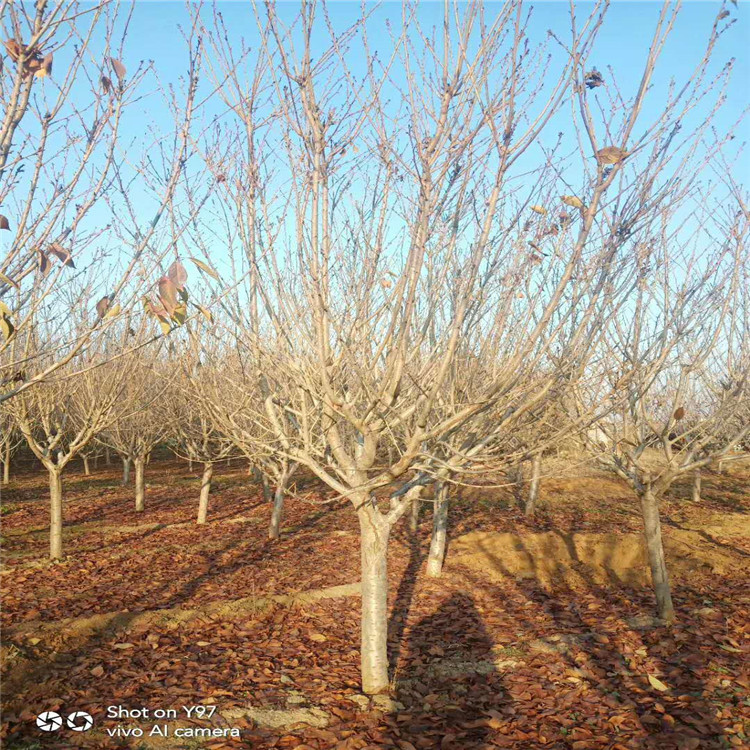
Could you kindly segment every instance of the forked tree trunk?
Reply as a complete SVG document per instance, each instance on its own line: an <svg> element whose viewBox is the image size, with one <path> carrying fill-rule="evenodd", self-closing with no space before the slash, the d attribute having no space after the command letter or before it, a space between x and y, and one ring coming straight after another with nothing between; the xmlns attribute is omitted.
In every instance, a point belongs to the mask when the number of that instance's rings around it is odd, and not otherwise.
<svg viewBox="0 0 750 750"><path fill-rule="evenodd" d="M431 577L440 577L444 561L447 537L448 507L449 507L447 483L441 482L436 488L434 497L433 524L432 534L427 566L427 575Z"/></svg>
<svg viewBox="0 0 750 750"><path fill-rule="evenodd" d="M357 500L361 537L361 598L362 602L361 623L361 667L362 689L365 694L375 694L387 692L389 688L387 644L387 597L388 589L387 566L387 556L389 529L386 523L378 517L379 512L376 508L368 507L368 499L364 497Z"/></svg>
<svg viewBox="0 0 750 750"><path fill-rule="evenodd" d="M201 486L197 523L202 524L206 523L209 498L213 472L213 464L207 461L204 465L204 469Z"/></svg>
<svg viewBox="0 0 750 750"><path fill-rule="evenodd" d="M123 469L123 474L122 485L124 486L128 484L130 479L130 473L131 461L129 457L122 457Z"/></svg>
<svg viewBox="0 0 750 750"><path fill-rule="evenodd" d="M284 467L277 485L274 495L273 507L268 532L268 538L272 540L278 539L280 532L285 497L288 484L298 464L293 464L290 468Z"/></svg>
<svg viewBox="0 0 750 750"><path fill-rule="evenodd" d="M694 473L693 477L692 496L692 502L700 502L701 498L701 472L698 468Z"/></svg>
<svg viewBox="0 0 750 750"><path fill-rule="evenodd" d="M84 474L87 476L91 475L90 474L90 469L89 460L88 456L83 455L82 458L84 466Z"/></svg>
<svg viewBox="0 0 750 750"><path fill-rule="evenodd" d="M50 492L50 559L54 560L61 559L63 555L62 548L62 488L61 471L58 467L48 468Z"/></svg>
<svg viewBox="0 0 750 750"><path fill-rule="evenodd" d="M647 490L640 497L650 570L657 603L658 617L670 624L674 619L674 611L661 531L659 508L659 502L652 492Z"/></svg>
<svg viewBox="0 0 750 750"><path fill-rule="evenodd" d="M539 492L539 482L541 467L542 454L535 454L532 459L532 472L528 496L523 513L528 517L532 517L534 514Z"/></svg>
<svg viewBox="0 0 750 750"><path fill-rule="evenodd" d="M144 475L145 461L144 457L140 456L134 459L135 477L135 510L140 512L145 510L145 486Z"/></svg>

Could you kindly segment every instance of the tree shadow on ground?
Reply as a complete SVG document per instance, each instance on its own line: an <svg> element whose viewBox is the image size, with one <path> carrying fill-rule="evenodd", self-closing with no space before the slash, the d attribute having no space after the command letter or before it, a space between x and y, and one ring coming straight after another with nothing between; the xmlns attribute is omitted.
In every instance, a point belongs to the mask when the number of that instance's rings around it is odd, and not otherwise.
<svg viewBox="0 0 750 750"><path fill-rule="evenodd" d="M493 644L470 594L454 593L433 613L423 618L406 634L397 673L394 678L395 700L404 706L386 717L387 737L400 748L446 747L475 748L485 747L490 731L487 712L500 708L505 700L500 679L491 656Z"/></svg>
<svg viewBox="0 0 750 750"><path fill-rule="evenodd" d="M515 578L515 588L529 603L515 613L520 630L538 628L541 619L551 636L535 644L546 660L563 659L571 679L586 687L587 701L603 704L614 717L613 734L625 732L649 750L685 750L689 748L725 748L728 739L716 716L715 696L708 690L705 680L716 665L714 660L731 656L707 647L706 639L716 635L691 622L691 613L698 609L705 594L691 586L675 585L673 593L677 610L686 620L669 629L643 615L653 606L653 595L649 590L627 589L615 574L614 550L601 562L610 579L606 584L590 573L585 561L579 559L574 544L568 540L567 545L576 567L573 585L561 576L548 585L540 583L538 564L534 565L534 577ZM504 573L508 581L514 581L514 574L499 556L488 552L487 556L496 572ZM546 551L535 549L531 559L538 561L555 553L556 546ZM648 680L649 673L666 684L666 691L657 690ZM483 575L471 574L479 586Z"/></svg>

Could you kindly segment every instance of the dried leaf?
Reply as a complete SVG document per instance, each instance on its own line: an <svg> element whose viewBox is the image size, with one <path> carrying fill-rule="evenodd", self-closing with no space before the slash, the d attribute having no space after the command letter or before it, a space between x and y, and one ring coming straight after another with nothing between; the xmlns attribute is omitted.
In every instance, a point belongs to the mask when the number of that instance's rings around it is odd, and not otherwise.
<svg viewBox="0 0 750 750"><path fill-rule="evenodd" d="M116 58L110 57L110 62L119 82L122 84L126 75L126 69L122 62Z"/></svg>
<svg viewBox="0 0 750 750"><path fill-rule="evenodd" d="M121 311L121 306L117 303L108 309L103 318L111 318L117 316Z"/></svg>
<svg viewBox="0 0 750 750"><path fill-rule="evenodd" d="M16 40L12 39L2 41L9 55L14 62L18 61L22 53L22 47Z"/></svg>
<svg viewBox="0 0 750 750"><path fill-rule="evenodd" d="M590 71L586 72L584 78L585 84L587 88L592 89L604 85L604 81L603 77L599 71L595 67Z"/></svg>
<svg viewBox="0 0 750 750"><path fill-rule="evenodd" d="M196 306L201 313L209 322L213 322L213 317L211 311L205 307L196 304Z"/></svg>
<svg viewBox="0 0 750 750"><path fill-rule="evenodd" d="M546 215L547 211L543 206L539 205L531 205L531 210L538 214L542 215Z"/></svg>
<svg viewBox="0 0 750 750"><path fill-rule="evenodd" d="M36 77L43 78L51 75L53 62L53 57L52 53L48 53L42 60L39 69L36 70L34 74Z"/></svg>
<svg viewBox="0 0 750 750"><path fill-rule="evenodd" d="M178 289L172 280L166 276L162 276L158 282L158 292L159 298L167 313L171 316L178 304L177 299L177 295Z"/></svg>
<svg viewBox="0 0 750 750"><path fill-rule="evenodd" d="M217 281L220 281L220 278L217 272L211 267L202 261L192 257L189 259L201 270Z"/></svg>
<svg viewBox="0 0 750 750"><path fill-rule="evenodd" d="M102 677L104 674L104 668L100 665L98 665L90 670L90 673L95 677Z"/></svg>
<svg viewBox="0 0 750 750"><path fill-rule="evenodd" d="M38 266L42 276L46 276L51 269L51 264L47 255L41 249L37 249L37 258Z"/></svg>
<svg viewBox="0 0 750 750"><path fill-rule="evenodd" d="M574 196L566 195L561 196L561 201L567 205L580 209L583 209L584 205L582 201L578 197Z"/></svg>
<svg viewBox="0 0 750 750"><path fill-rule="evenodd" d="M109 296L105 296L98 301L96 305L96 310L97 314L100 319L104 317L108 310L110 305L110 300Z"/></svg>
<svg viewBox="0 0 750 750"><path fill-rule="evenodd" d="M660 691L668 691L669 687L653 675L648 673L648 681L653 688Z"/></svg>
<svg viewBox="0 0 750 750"><path fill-rule="evenodd" d="M673 416L674 420L678 421L684 418L685 414L685 410L684 407L680 406L675 411Z"/></svg>
<svg viewBox="0 0 750 750"><path fill-rule="evenodd" d="M181 302L174 310L171 316L172 320L179 325L182 325L185 321L187 314L187 308L185 304Z"/></svg>
<svg viewBox="0 0 750 750"><path fill-rule="evenodd" d="M0 271L0 281L9 285L17 289L20 288L17 282L16 282L5 274Z"/></svg>
<svg viewBox="0 0 750 750"><path fill-rule="evenodd" d="M8 230L10 229L9 222L6 216L2 215L0 215L0 229Z"/></svg>
<svg viewBox="0 0 750 750"><path fill-rule="evenodd" d="M616 164L624 160L628 156L628 152L618 147L612 146L611 146L600 149L597 153L598 160L604 164Z"/></svg>
<svg viewBox="0 0 750 750"><path fill-rule="evenodd" d="M187 273L185 268L179 261L175 261L168 270L167 274L168 278L172 281L178 290L182 290L184 287L187 280Z"/></svg>
<svg viewBox="0 0 750 750"><path fill-rule="evenodd" d="M105 93L109 93L112 88L112 83L110 79L106 75L102 75L100 79L100 83L104 92Z"/></svg>
<svg viewBox="0 0 750 750"><path fill-rule="evenodd" d="M58 243L54 243L49 247L49 251L63 263L64 265L75 269L75 265L72 259L71 254L68 250L64 248Z"/></svg>
<svg viewBox="0 0 750 750"><path fill-rule="evenodd" d="M0 331L3 335L6 341L10 341L15 332L15 329L9 318L5 315L0 315Z"/></svg>

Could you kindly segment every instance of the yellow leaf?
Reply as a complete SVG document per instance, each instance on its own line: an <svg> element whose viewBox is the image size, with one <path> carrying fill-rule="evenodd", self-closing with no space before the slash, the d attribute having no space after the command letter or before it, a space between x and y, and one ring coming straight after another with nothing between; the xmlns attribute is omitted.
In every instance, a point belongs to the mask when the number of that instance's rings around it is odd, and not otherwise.
<svg viewBox="0 0 750 750"><path fill-rule="evenodd" d="M598 160L605 164L616 164L623 160L628 156L628 152L618 147L611 146L600 149L597 153Z"/></svg>
<svg viewBox="0 0 750 750"><path fill-rule="evenodd" d="M15 332L15 328L10 321L4 314L0 318L0 331L3 335L6 341L10 341Z"/></svg>
<svg viewBox="0 0 750 750"><path fill-rule="evenodd" d="M561 198L562 202L570 206L581 209L585 206L579 198L575 196L563 195Z"/></svg>
<svg viewBox="0 0 750 750"><path fill-rule="evenodd" d="M648 680L651 686L657 690L662 691L668 691L669 687L658 679L654 675L648 674Z"/></svg>
<svg viewBox="0 0 750 750"><path fill-rule="evenodd" d="M158 316L158 320L162 331L164 335L169 334L171 330L171 326L168 320L161 316Z"/></svg>
<svg viewBox="0 0 750 750"><path fill-rule="evenodd" d="M103 318L109 318L117 316L121 312L121 307L119 303L118 303L109 308Z"/></svg>
<svg viewBox="0 0 750 750"><path fill-rule="evenodd" d="M11 311L5 303L0 300L0 315L7 316L9 317L12 314Z"/></svg>
<svg viewBox="0 0 750 750"><path fill-rule="evenodd" d="M539 205L531 205L531 210L541 215L546 215L547 211L543 206Z"/></svg>
<svg viewBox="0 0 750 750"><path fill-rule="evenodd" d="M10 285L17 289L20 288L18 284L4 273L0 272L0 282L2 282Z"/></svg>
<svg viewBox="0 0 750 750"><path fill-rule="evenodd" d="M220 278L217 272L210 266L202 261L192 257L189 259L201 270L216 280L220 282Z"/></svg>
<svg viewBox="0 0 750 750"><path fill-rule="evenodd" d="M195 305L201 313L209 322L213 322L213 318L212 314L210 310L200 305Z"/></svg>
<svg viewBox="0 0 750 750"><path fill-rule="evenodd" d="M742 649L735 648L724 644L720 644L720 648L728 652L733 653L743 653Z"/></svg>

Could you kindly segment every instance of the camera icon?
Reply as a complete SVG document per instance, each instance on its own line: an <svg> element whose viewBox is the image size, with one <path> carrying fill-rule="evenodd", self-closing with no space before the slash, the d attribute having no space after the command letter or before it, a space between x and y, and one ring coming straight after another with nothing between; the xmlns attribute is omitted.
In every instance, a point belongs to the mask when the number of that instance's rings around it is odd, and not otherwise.
<svg viewBox="0 0 750 750"><path fill-rule="evenodd" d="M62 726L62 719L61 715L53 711L47 711L38 715L36 719L36 723L39 729L44 732L53 732L59 730Z"/></svg>
<svg viewBox="0 0 750 750"><path fill-rule="evenodd" d="M77 711L68 715L66 722L68 727L72 730L78 732L85 732L90 730L93 725L93 717L88 713L84 711Z"/></svg>

